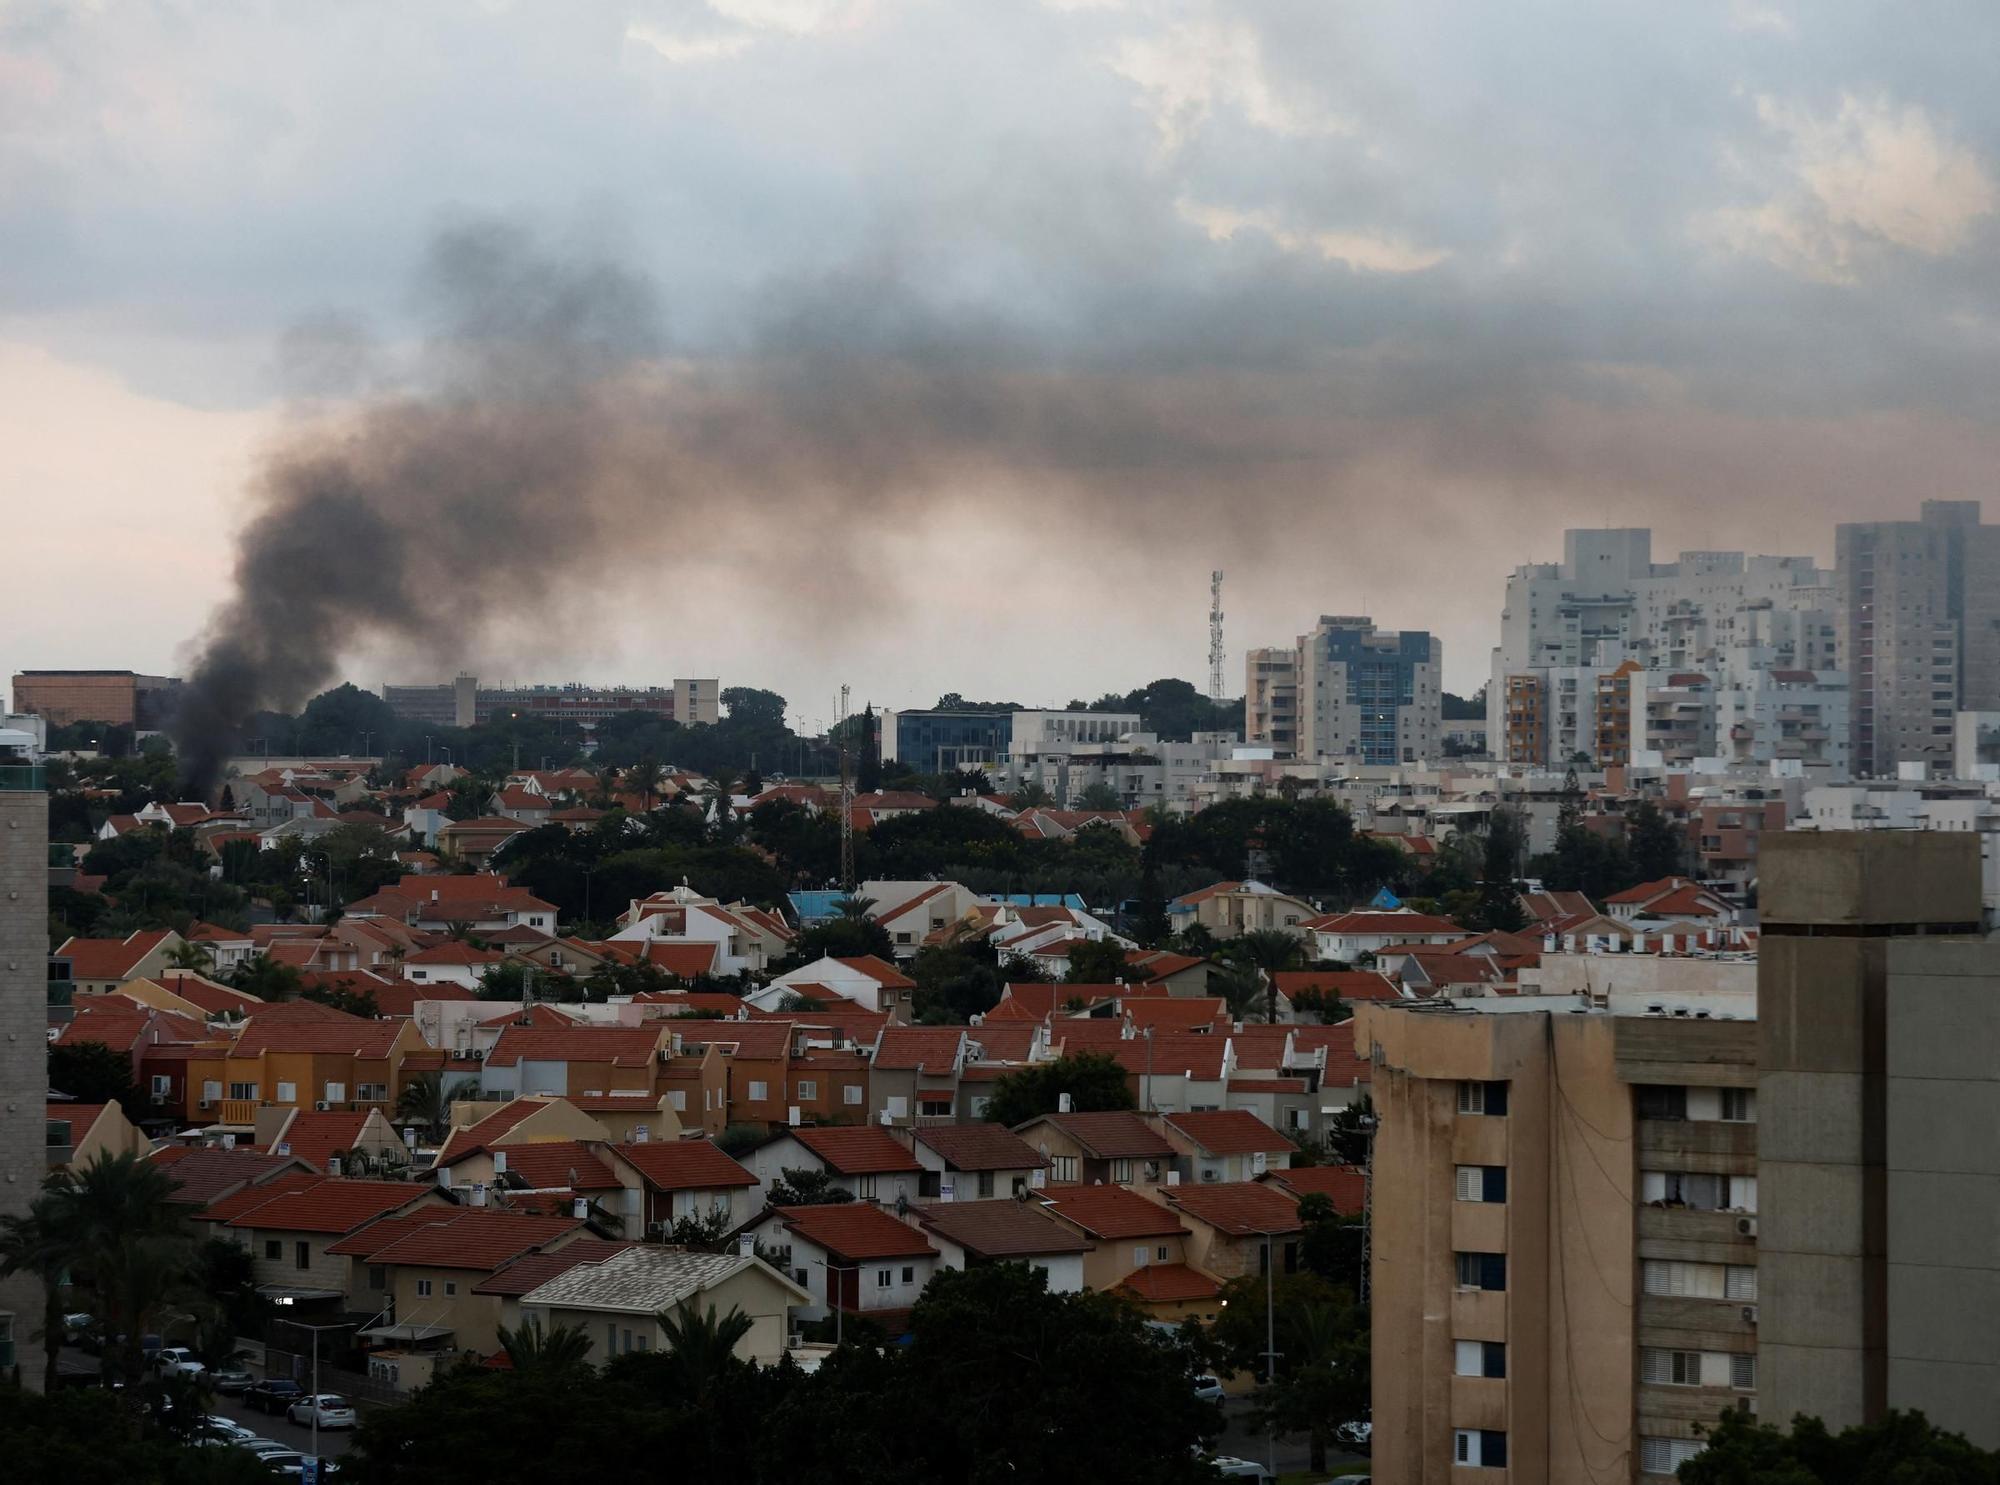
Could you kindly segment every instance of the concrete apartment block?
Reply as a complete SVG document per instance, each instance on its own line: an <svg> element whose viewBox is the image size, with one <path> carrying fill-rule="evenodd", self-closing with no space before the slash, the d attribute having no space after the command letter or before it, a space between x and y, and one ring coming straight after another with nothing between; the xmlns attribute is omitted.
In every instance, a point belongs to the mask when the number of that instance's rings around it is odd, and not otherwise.
<svg viewBox="0 0 2000 1485"><path fill-rule="evenodd" d="M1964 1368L1950 1340L1929 1339L1928 1299L1977 1253L1991 1263L1991 1226L1951 1266L1922 1261L1913 1246L1899 1259L1894 1234L1917 1222L1956 1222L1930 1201L1899 1203L1891 1188L1917 1193L1945 1178L1978 1189L1979 1166L1994 1163L1955 1149L1944 1121L1976 1115L1980 1099L1933 1071L1946 1054L1937 1034L1954 1019L1977 1019L1974 991L1939 973L1928 986L1903 966L2000 962L1977 936L1981 908L1979 847L1974 836L1927 832L1782 833L1763 842L1760 883L1763 926L1759 965L1758 1107L1760 1148L1759 1329L1761 1411L1774 1420L1813 1414L1835 1429L1880 1416L1898 1394L1945 1422L1927 1394L1904 1391L1890 1336L1932 1368ZM1912 1141L1926 1146L1947 1168L1898 1171ZM1901 1028L1897 1075L1892 1089L1889 1049ZM1966 1309L1981 1309L1977 1285L1959 1299ZM1918 1307L1898 1317L1899 1292ZM1973 1431L1973 1419L1955 1418L1949 1425ZM1986 1350L1995 1332L1984 1318ZM1989 1405L1983 1426L1996 1428Z"/></svg>
<svg viewBox="0 0 2000 1485"><path fill-rule="evenodd" d="M0 782L0 1216L24 1214L37 1193L46 1162L47 882L47 796L39 790L13 789ZM44 1357L40 1344L29 1339L41 1315L41 1289L32 1275L0 1280L0 1328L10 1323L15 1360L29 1385L39 1387Z"/></svg>

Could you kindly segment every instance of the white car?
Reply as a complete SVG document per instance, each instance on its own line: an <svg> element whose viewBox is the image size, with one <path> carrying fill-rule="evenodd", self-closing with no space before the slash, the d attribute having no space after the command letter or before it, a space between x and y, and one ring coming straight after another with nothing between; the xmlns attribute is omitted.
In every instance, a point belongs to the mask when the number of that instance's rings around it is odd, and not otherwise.
<svg viewBox="0 0 2000 1485"><path fill-rule="evenodd" d="M188 1347L165 1347L153 1357L153 1365L162 1377L199 1377L207 1370Z"/></svg>
<svg viewBox="0 0 2000 1485"><path fill-rule="evenodd" d="M199 1430L202 1436L233 1444L242 1444L259 1438L253 1430L223 1415L207 1415L200 1421Z"/></svg>
<svg viewBox="0 0 2000 1485"><path fill-rule="evenodd" d="M312 1425L317 1411L317 1426L322 1429L347 1429L355 1426L356 1416L354 1408L341 1396L330 1394L303 1397L288 1407L287 1414L291 1421L302 1426Z"/></svg>
<svg viewBox="0 0 2000 1485"><path fill-rule="evenodd" d="M1258 1481L1262 1485L1271 1485L1275 1478L1263 1464L1240 1457L1217 1455L1208 1460L1224 1478Z"/></svg>
<svg viewBox="0 0 2000 1485"><path fill-rule="evenodd" d="M1197 1399L1219 1402L1223 1400L1225 1393L1219 1378L1213 1375L1199 1375L1194 1378L1193 1391Z"/></svg>

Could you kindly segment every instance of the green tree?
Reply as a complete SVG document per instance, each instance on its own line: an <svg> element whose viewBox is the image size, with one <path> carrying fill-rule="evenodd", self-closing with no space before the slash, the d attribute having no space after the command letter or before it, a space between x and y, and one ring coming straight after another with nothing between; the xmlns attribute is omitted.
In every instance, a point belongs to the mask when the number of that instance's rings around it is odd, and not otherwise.
<svg viewBox="0 0 2000 1485"><path fill-rule="evenodd" d="M928 945L920 949L906 970L916 987L912 997L918 1020L930 1024L964 1024L971 1016L991 1011L1004 993L1006 978L998 964L997 953L985 939L976 939L964 942Z"/></svg>
<svg viewBox="0 0 2000 1485"><path fill-rule="evenodd" d="M858 737L855 741L859 754L856 770L856 788L859 793L874 793L882 788L882 769L877 720L871 704L865 708L861 718Z"/></svg>
<svg viewBox="0 0 2000 1485"><path fill-rule="evenodd" d="M1689 844L1686 830L1668 818L1653 800L1644 800L1639 803L1627 818L1626 831L1631 868L1636 881L1643 882L1685 874L1689 858Z"/></svg>
<svg viewBox="0 0 2000 1485"><path fill-rule="evenodd" d="M1278 1023L1278 1001L1277 972L1300 967L1305 960L1304 942L1296 935L1281 929L1263 929L1242 934L1225 942L1220 951L1230 962L1259 971L1266 988L1266 1020L1270 1025Z"/></svg>
<svg viewBox="0 0 2000 1485"><path fill-rule="evenodd" d="M669 1230L665 1240L669 1245L703 1253L723 1253L733 1250L733 1236L736 1224L727 1208L713 1205L704 1212L689 1212L676 1219Z"/></svg>
<svg viewBox="0 0 2000 1485"><path fill-rule="evenodd" d="M366 1019L379 1019L380 1007L373 988L366 985L358 989L351 980L339 980L330 985L316 984L301 991L302 998L329 1006L344 1013Z"/></svg>
<svg viewBox="0 0 2000 1485"><path fill-rule="evenodd" d="M1039 780L1029 779L1014 788L1010 796L1013 807L1018 811L1047 807L1053 803L1053 798Z"/></svg>
<svg viewBox="0 0 2000 1485"><path fill-rule="evenodd" d="M47 1053L49 1087L83 1104L117 1103L134 1122L153 1116L149 1098L136 1085L129 1056L98 1042L83 1041L50 1046Z"/></svg>
<svg viewBox="0 0 2000 1485"><path fill-rule="evenodd" d="M1157 864L1148 853L1144 859L1140 885L1130 932L1140 945L1149 949L1161 948L1171 936L1172 926Z"/></svg>
<svg viewBox="0 0 2000 1485"><path fill-rule="evenodd" d="M767 1197L769 1205L779 1207L844 1204L855 1200L852 1192L839 1186L829 1172L806 1169L781 1168L780 1179L771 1185Z"/></svg>
<svg viewBox="0 0 2000 1485"><path fill-rule="evenodd" d="M1066 982L1075 984L1106 985L1128 977L1131 973L1124 946L1111 938L1076 943L1070 949Z"/></svg>
<svg viewBox="0 0 2000 1485"><path fill-rule="evenodd" d="M43 1298L42 1321L32 1338L45 1342L43 1392L53 1394L58 1385L60 1351L64 1334L64 1296L69 1265L75 1248L75 1235L64 1228L68 1213L51 1194L38 1195L27 1213L0 1217L0 1276L30 1275L39 1283Z"/></svg>
<svg viewBox="0 0 2000 1485"><path fill-rule="evenodd" d="M558 1325L545 1330L539 1317L531 1315L517 1328L498 1326L498 1339L512 1369L520 1374L537 1373L561 1376L574 1374L588 1368L592 1344L589 1334L581 1328Z"/></svg>
<svg viewBox="0 0 2000 1485"><path fill-rule="evenodd" d="M706 1412L715 1400L719 1390L734 1378L744 1364L735 1356L736 1348L753 1329L753 1319L734 1305L721 1316L713 1305L701 1306L685 1298L672 1309L657 1314L674 1384L674 1395L690 1404L698 1412Z"/></svg>
<svg viewBox="0 0 2000 1485"><path fill-rule="evenodd" d="M449 1126L451 1105L475 1086L473 1080L463 1079L446 1086L441 1072L420 1072L409 1080L398 1099L396 1110L397 1122L418 1127L433 1144L443 1139Z"/></svg>
<svg viewBox="0 0 2000 1485"><path fill-rule="evenodd" d="M1313 1470L1324 1472L1328 1445L1339 1425L1365 1417L1370 1397L1367 1312L1354 1304L1351 1292L1313 1273L1291 1273L1269 1280L1270 1307L1266 1309L1267 1279L1251 1273L1225 1283L1218 1319L1211 1330L1210 1339L1230 1367L1261 1379L1252 1416L1260 1425L1268 1421L1281 1431L1308 1433ZM1275 1379L1271 1377L1266 1357L1267 1313L1275 1318L1270 1330L1277 1351Z"/></svg>
<svg viewBox="0 0 2000 1485"><path fill-rule="evenodd" d="M207 976L214 967L213 951L201 942L183 941L170 950L165 959L169 967Z"/></svg>
<svg viewBox="0 0 2000 1485"><path fill-rule="evenodd" d="M1073 808L1086 811L1123 811L1124 801L1115 788L1107 782L1099 780L1093 782L1077 794Z"/></svg>
<svg viewBox="0 0 2000 1485"><path fill-rule="evenodd" d="M994 1081L985 1112L986 1120L1011 1127L1060 1108L1062 1094L1069 1093L1073 1112L1131 1109L1136 1105L1124 1070L1115 1059L1102 1053L1080 1053L1025 1066Z"/></svg>
<svg viewBox="0 0 2000 1485"><path fill-rule="evenodd" d="M273 959L261 952L238 963L229 975L229 984L234 988L268 1003L299 998L304 987L303 977L295 967Z"/></svg>
<svg viewBox="0 0 2000 1485"><path fill-rule="evenodd" d="M1789 1433L1759 1420L1744 1409L1726 1412L1709 1434L1706 1448L1679 1466L1678 1478L1685 1485L1879 1485L1908 1481L1913 1485L1993 1485L2000 1480L2000 1454L1980 1449L1960 1435L1935 1428L1921 1412L1891 1411L1878 1422L1853 1426L1833 1435L1819 1419L1801 1416L1793 1420Z"/></svg>

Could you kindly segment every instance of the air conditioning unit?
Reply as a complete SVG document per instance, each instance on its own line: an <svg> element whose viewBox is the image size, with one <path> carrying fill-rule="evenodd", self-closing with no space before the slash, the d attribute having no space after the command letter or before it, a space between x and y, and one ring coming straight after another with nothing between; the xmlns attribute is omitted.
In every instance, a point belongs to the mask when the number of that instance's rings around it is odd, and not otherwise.
<svg viewBox="0 0 2000 1485"><path fill-rule="evenodd" d="M198 1108L205 1110L213 1107L213 1100L202 1098L198 1104Z"/></svg>
<svg viewBox="0 0 2000 1485"><path fill-rule="evenodd" d="M671 1224L664 1221L655 1221L647 1224L646 1231L648 1239L658 1241L663 1241L671 1230Z"/></svg>
<svg viewBox="0 0 2000 1485"><path fill-rule="evenodd" d="M1736 1231L1739 1236L1753 1238L1757 1237L1758 1227L1757 1219L1753 1217L1739 1217L1736 1223Z"/></svg>
<svg viewBox="0 0 2000 1485"><path fill-rule="evenodd" d="M1741 1317L1745 1323L1753 1326L1758 1323L1758 1306L1753 1304L1741 1306Z"/></svg>
<svg viewBox="0 0 2000 1485"><path fill-rule="evenodd" d="M331 1103L325 1100L315 1101L314 1107L315 1111L322 1112L326 1112L331 1110Z"/></svg>

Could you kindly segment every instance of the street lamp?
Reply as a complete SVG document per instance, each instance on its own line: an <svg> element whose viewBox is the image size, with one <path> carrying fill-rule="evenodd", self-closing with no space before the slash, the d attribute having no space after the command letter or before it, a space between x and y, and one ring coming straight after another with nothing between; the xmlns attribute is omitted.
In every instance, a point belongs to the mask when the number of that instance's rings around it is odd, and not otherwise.
<svg viewBox="0 0 2000 1485"><path fill-rule="evenodd" d="M309 1332L312 1336L312 1380L310 1413L311 1453L317 1471L319 1419L319 1370L317 1336L321 1331L350 1329L344 1324L309 1325L301 1322L281 1319L278 1323ZM278 1302L282 1305L291 1303L290 1298L281 1298Z"/></svg>
<svg viewBox="0 0 2000 1485"><path fill-rule="evenodd" d="M1274 1275L1275 1261L1271 1233L1267 1230L1264 1235L1264 1263L1267 1286L1266 1305L1267 1315L1266 1386L1275 1388L1275 1364L1278 1354L1275 1347ZM1267 1414L1267 1468L1271 1478L1276 1479L1275 1448L1275 1419Z"/></svg>

